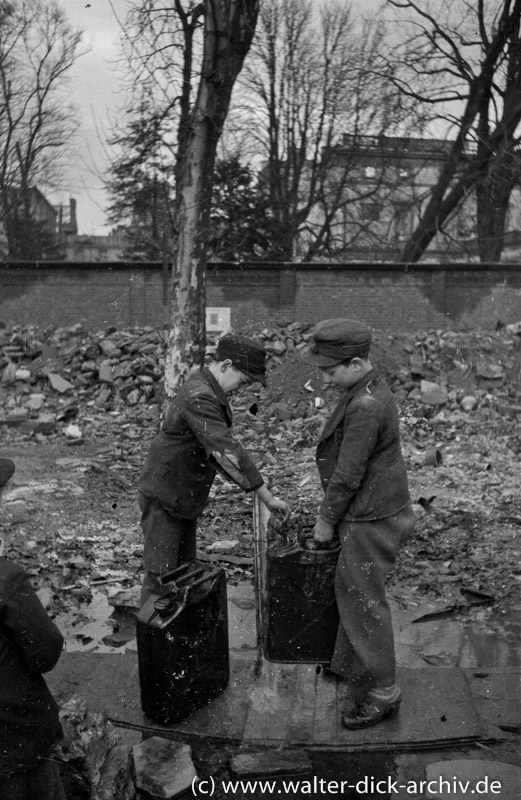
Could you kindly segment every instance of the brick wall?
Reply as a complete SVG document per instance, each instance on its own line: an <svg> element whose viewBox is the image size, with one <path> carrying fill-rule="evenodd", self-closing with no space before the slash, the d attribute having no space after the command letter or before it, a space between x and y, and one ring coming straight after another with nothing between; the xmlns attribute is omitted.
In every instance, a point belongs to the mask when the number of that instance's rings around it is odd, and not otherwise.
<svg viewBox="0 0 521 800"><path fill-rule="evenodd" d="M237 330L257 329L272 325L275 320L310 322L333 316L354 316L377 328L395 330L494 328L499 320L505 323L521 320L521 271L516 264L421 264L408 267L398 264L367 263L342 265L293 264L287 265L259 264L214 264L209 266L207 276L207 307L230 307L233 328ZM71 263L25 264L0 264L0 320L7 324L35 324L43 326L69 326L81 321L91 329L163 324L166 312L164 287L169 281L159 264L97 264Z"/></svg>

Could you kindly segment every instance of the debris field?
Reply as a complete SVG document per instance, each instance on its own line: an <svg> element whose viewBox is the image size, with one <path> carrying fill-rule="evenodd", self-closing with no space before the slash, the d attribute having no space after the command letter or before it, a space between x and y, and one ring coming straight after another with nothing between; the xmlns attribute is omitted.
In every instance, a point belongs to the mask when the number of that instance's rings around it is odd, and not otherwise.
<svg viewBox="0 0 521 800"><path fill-rule="evenodd" d="M141 542L135 484L149 444L159 427L164 396L163 377L166 343L165 330L152 328L88 331L80 324L70 328L42 329L14 327L0 329L0 454L14 458L18 470L4 492L0 530L10 552L29 570L51 615L67 615L71 630L89 615L89 603L97 599L119 608L135 607L141 574ZM521 608L521 499L519 495L521 436L521 322L491 331L432 330L414 333L375 331L372 359L391 384L401 410L402 440L418 522L416 532L404 548L391 583L393 590L422 598L458 603L467 609L488 599L496 608ZM232 399L235 435L251 453L272 490L286 498L295 511L313 518L321 493L313 457L316 439L339 394L325 383L321 372L302 362L301 351L311 337L311 326L281 319L273 327L252 333L269 351L268 387L248 386ZM200 521L199 542L201 557L224 563L230 581L251 580L253 559L252 500L239 489L217 476L206 511ZM111 643L118 647L117 630Z"/></svg>

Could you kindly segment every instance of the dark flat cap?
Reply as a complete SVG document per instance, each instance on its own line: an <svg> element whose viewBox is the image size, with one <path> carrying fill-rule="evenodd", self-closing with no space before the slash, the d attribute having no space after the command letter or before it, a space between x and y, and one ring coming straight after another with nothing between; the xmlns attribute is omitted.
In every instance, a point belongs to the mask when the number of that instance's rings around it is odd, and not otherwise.
<svg viewBox="0 0 521 800"><path fill-rule="evenodd" d="M228 334L219 339L216 351L215 356L218 361L230 360L235 368L242 372L253 381L259 381L264 386L266 386L266 352L264 348L256 342L248 337L231 334Z"/></svg>
<svg viewBox="0 0 521 800"><path fill-rule="evenodd" d="M366 325L356 320L341 318L335 318L319 322L313 330L311 343L302 353L303 360L315 366L324 368L335 365L355 357L365 357L369 355L371 340L371 331Z"/></svg>
<svg viewBox="0 0 521 800"><path fill-rule="evenodd" d="M0 458L0 488L4 486L15 472L15 466L14 462L10 459L6 458Z"/></svg>

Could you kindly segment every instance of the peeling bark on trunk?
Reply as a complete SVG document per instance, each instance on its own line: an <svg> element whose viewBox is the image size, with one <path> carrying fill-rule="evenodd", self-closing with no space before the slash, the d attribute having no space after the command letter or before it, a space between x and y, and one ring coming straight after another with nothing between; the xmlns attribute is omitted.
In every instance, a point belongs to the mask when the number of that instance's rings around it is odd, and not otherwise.
<svg viewBox="0 0 521 800"><path fill-rule="evenodd" d="M212 187L212 179L217 144L227 115L233 86L251 44L258 14L259 0L207 0L204 4L204 41L203 58L197 95L184 135L179 142L179 163L176 193L175 226L177 233L172 274L169 346L165 370L165 383L167 395L172 396L193 369L198 368L204 363L205 339L205 293L206 247Z"/></svg>

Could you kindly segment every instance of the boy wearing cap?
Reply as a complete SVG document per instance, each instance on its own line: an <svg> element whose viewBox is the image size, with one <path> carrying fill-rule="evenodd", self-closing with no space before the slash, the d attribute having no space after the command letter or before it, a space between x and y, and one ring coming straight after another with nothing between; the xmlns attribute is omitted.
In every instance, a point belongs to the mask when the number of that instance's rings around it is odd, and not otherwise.
<svg viewBox="0 0 521 800"><path fill-rule="evenodd" d="M144 562L145 574L141 595L141 606L153 594L160 593L160 576L176 568L180 564L196 557L196 519L205 506L215 475L219 471L246 491L255 491L271 512L288 519L290 513L287 503L271 494L255 464L231 434L232 414L227 397L242 386L257 381L266 386L265 349L249 338L229 334L219 340L214 361L200 372L191 375L170 404L159 434L153 441L138 483L138 499L142 514L141 522L144 534Z"/></svg>
<svg viewBox="0 0 521 800"><path fill-rule="evenodd" d="M5 800L66 800L57 764L51 757L51 748L63 737L57 706L41 674L51 670L57 664L63 645L63 636L48 616L23 569L3 556L3 542L0 538L0 799ZM0 496L4 485L15 471L15 465L10 459L0 458Z"/></svg>
<svg viewBox="0 0 521 800"><path fill-rule="evenodd" d="M405 464L401 453L398 410L390 389L373 367L369 358L371 331L359 321L340 318L321 322L314 329L311 344L303 354L304 360L320 368L343 392L319 439L316 460L325 496L320 506L313 534L317 542L329 542L337 528L342 547L335 577L335 591L340 617L340 622L330 670L363 689L363 695L355 706L344 710L341 723L350 730L373 725L400 708L401 693L396 681L394 642L390 610L385 594L385 576L394 564L398 548L414 528L415 518L410 501Z"/></svg>

